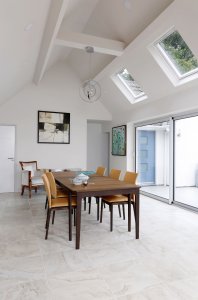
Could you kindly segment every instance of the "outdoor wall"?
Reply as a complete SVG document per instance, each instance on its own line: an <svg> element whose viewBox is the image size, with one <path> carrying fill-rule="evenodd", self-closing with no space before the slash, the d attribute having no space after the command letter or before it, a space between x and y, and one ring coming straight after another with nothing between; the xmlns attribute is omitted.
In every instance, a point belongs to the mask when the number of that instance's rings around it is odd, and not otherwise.
<svg viewBox="0 0 198 300"><path fill-rule="evenodd" d="M197 135L198 121L198 117L194 117L192 118L177 120L175 126L175 153L176 157L175 162L175 179L176 187L187 186L198 186L198 142Z"/></svg>
<svg viewBox="0 0 198 300"><path fill-rule="evenodd" d="M19 161L37 160L40 168L67 168L74 167L87 168L87 119L98 120L111 120L111 115L100 102L100 101L91 105L82 101L79 96L79 91L80 81L70 68L61 63L49 70L38 86L31 84L26 87L19 93L0 107L0 124L9 124L16 125L16 153L15 157L16 175L16 188L18 191L20 184L20 176ZM65 112L70 113L71 122L70 139L70 144L64 144L60 145L54 144L37 144L37 118L38 110L61 112Z"/></svg>

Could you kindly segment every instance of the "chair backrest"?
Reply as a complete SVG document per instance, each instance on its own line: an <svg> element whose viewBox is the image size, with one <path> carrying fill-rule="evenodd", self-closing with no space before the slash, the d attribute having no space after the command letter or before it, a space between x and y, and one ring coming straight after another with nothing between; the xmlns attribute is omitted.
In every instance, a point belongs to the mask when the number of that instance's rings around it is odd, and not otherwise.
<svg viewBox="0 0 198 300"><path fill-rule="evenodd" d="M130 183L135 184L136 182L136 178L137 180L138 173L132 172L127 171L125 174L124 179L124 181Z"/></svg>
<svg viewBox="0 0 198 300"><path fill-rule="evenodd" d="M29 170L31 167L33 171L36 171L38 169L37 166L37 161L29 161L23 162L25 161L19 161L20 165L23 171L24 170Z"/></svg>
<svg viewBox="0 0 198 300"><path fill-rule="evenodd" d="M119 179L120 178L121 170L115 169L111 169L110 174L109 172L109 177L113 178L114 179Z"/></svg>
<svg viewBox="0 0 198 300"><path fill-rule="evenodd" d="M48 199L48 204L50 208L51 206L51 193L50 184L48 178L46 174L43 174L42 177L44 183L45 189Z"/></svg>
<svg viewBox="0 0 198 300"><path fill-rule="evenodd" d="M26 166L27 167L31 166L34 171L36 171L38 169L37 166L37 161L35 160L31 160L33 161L21 161L19 162L22 170L26 170Z"/></svg>
<svg viewBox="0 0 198 300"><path fill-rule="evenodd" d="M34 177L35 173L37 169L37 161L31 161L25 162L21 161L19 162L22 169L23 170L30 171L31 173L31 175L29 176ZM23 174L22 175L23 177Z"/></svg>
<svg viewBox="0 0 198 300"><path fill-rule="evenodd" d="M57 189L55 180L53 174L51 172L47 172L45 173L46 175L50 185L51 195L53 198L57 198Z"/></svg>
<svg viewBox="0 0 198 300"><path fill-rule="evenodd" d="M104 176L106 169L105 167L101 166L99 166L96 171L96 174L100 176Z"/></svg>

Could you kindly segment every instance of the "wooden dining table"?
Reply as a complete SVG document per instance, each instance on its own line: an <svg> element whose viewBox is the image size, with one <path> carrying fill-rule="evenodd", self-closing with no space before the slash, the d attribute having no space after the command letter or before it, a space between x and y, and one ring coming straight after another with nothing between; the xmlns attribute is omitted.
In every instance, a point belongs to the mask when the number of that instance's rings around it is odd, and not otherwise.
<svg viewBox="0 0 198 300"><path fill-rule="evenodd" d="M73 185L72 179L76 176L76 172L72 171L67 171L65 172L53 172L56 182L59 185L63 188L68 191L69 198L73 194L75 194L77 199L76 218L76 249L80 249L80 239L81 217L81 205L83 197L100 197L110 195L123 194L128 197L128 231L131 231L131 195L134 194L135 196L135 235L136 239L139 239L139 194L140 186L111 178L107 176L99 176L95 174L89 175L88 186L80 185ZM71 236L69 238L71 241Z"/></svg>

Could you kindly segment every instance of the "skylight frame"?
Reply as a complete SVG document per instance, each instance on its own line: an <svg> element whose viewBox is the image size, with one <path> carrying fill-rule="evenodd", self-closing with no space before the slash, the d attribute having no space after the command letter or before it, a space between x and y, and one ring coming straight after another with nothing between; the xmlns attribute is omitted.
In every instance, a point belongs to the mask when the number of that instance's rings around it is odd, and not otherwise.
<svg viewBox="0 0 198 300"><path fill-rule="evenodd" d="M165 34L161 35L161 37L155 40L152 44L148 45L148 48L151 53L161 68L165 73L174 86L178 86L186 83L198 78L198 67L183 74L180 73L177 69L175 65L171 60L166 52L162 47L160 43L174 32L178 32L181 37L185 43L197 60L198 60L198 59L183 38L179 31L174 27L170 28Z"/></svg>
<svg viewBox="0 0 198 300"><path fill-rule="evenodd" d="M125 67L121 68L121 69L111 76L111 78L116 85L124 95L131 104L138 103L136 102L142 101L148 98L144 91L143 91L141 87L137 82L131 75ZM138 95L133 91L132 87L127 84L127 80L124 80L124 79L121 74L125 71L130 75L130 76L135 84L141 91Z"/></svg>
<svg viewBox="0 0 198 300"><path fill-rule="evenodd" d="M168 32L159 39L155 44L158 49L161 53L172 68L175 72L177 76L180 80L192 75L193 74L198 72L198 67L187 72L183 74L180 73L176 66L176 64L174 64L169 56L160 44L160 43L168 37L175 32L177 32L181 37L193 55L195 56L194 54L186 42L181 35L178 30L174 29L172 29L172 30Z"/></svg>

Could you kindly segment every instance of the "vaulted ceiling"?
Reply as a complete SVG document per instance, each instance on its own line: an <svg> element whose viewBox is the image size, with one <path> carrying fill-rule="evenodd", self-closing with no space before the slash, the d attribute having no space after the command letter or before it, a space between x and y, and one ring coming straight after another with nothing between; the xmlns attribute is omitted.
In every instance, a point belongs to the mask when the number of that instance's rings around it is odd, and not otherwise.
<svg viewBox="0 0 198 300"><path fill-rule="evenodd" d="M122 96L110 79L110 75L121 67L128 65L129 71L136 72L136 78L143 83L146 91L153 101L165 95L167 90L171 91L172 87L170 82L153 62L149 53L144 51L150 42L148 36L155 38L152 31L155 25L155 34L161 33L157 25L161 24L161 30L168 30L164 24L170 27L175 24L171 23L175 12L174 4L170 17L170 24L165 20L166 10L173 2L180 3L176 0L89 0L44 0L40 1L30 0L0 0L0 28L1 36L0 59L0 103L5 101L22 89L27 83L32 82L39 84L46 72L60 60L71 66L82 81L89 77L88 58L85 47L89 45L94 47L95 52L92 58L92 76L99 80L102 86L102 100L109 110L114 112L125 111L131 106ZM158 92L154 81L149 81L148 74L148 67L151 72L156 71L156 76L164 83ZM114 99L118 94L120 99L116 102L117 108L113 107ZM180 0L181 7L186 6L186 0ZM197 5L195 0L190 0L191 3ZM159 22L160 15L163 22ZM193 6L191 12L190 17L193 12ZM146 69L143 68L147 62ZM138 40L141 35L142 39Z"/></svg>

